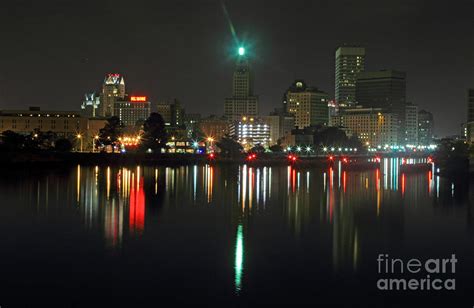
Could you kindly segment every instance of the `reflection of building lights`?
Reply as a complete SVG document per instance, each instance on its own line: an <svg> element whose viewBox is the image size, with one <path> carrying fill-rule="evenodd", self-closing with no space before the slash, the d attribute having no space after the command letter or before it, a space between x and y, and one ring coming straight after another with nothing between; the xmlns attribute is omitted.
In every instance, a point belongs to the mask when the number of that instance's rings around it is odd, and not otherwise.
<svg viewBox="0 0 474 308"><path fill-rule="evenodd" d="M131 186L129 200L129 222L130 232L135 233L142 234L144 229L145 217L145 199L144 186L140 184L143 180L139 173L139 168L137 170L136 184L133 175L131 181Z"/></svg>
<svg viewBox="0 0 474 308"><path fill-rule="evenodd" d="M243 227L240 223L237 229L237 234L235 250L235 262L234 266L235 274L235 284L236 292L240 292L242 287L242 283L243 263L244 252L243 241Z"/></svg>

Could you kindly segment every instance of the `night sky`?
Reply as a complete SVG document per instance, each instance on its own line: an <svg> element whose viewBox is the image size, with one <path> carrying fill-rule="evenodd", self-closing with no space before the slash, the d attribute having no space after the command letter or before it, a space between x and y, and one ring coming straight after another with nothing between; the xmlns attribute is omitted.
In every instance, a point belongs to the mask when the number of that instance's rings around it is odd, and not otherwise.
<svg viewBox="0 0 474 308"><path fill-rule="evenodd" d="M39 0L33 1L10 0L0 2L0 109L39 106L45 109L79 109L84 93L100 89L101 83L106 73L115 72L125 75L128 94L148 94L154 102L175 97L183 102L187 112L223 114L223 99L230 95L234 53L236 46L220 1L213 0L165 1L100 1ZM334 96L334 54L336 47L344 43L366 46L366 70L390 68L407 71L407 99L413 103L434 112L437 135L458 134L466 113L466 89L474 86L474 1L420 1L414 0L380 1L359 0L293 1L259 1L235 0L226 2L227 9L236 29L239 39L243 41L251 55L256 76L255 91L260 97L260 110L262 115L280 106L283 93L295 78L301 78Z"/></svg>

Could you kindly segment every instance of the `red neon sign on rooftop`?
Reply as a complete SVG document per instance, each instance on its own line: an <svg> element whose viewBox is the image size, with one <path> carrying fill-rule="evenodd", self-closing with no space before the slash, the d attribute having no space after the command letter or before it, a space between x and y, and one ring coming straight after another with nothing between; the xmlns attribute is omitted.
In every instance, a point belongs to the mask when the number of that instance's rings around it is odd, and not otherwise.
<svg viewBox="0 0 474 308"><path fill-rule="evenodd" d="M145 96L131 96L130 99L131 102L145 102L147 101L147 97Z"/></svg>

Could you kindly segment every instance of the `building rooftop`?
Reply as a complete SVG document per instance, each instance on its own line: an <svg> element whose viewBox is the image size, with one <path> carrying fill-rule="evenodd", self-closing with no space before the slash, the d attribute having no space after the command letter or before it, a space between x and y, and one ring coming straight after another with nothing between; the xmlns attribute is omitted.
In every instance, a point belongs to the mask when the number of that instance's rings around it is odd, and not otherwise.
<svg viewBox="0 0 474 308"><path fill-rule="evenodd" d="M36 116L41 117L39 116L54 117L64 116L71 117L81 117L81 115L79 111L68 111L46 110L41 110L40 107L29 107L29 109L19 110L0 110L0 116Z"/></svg>

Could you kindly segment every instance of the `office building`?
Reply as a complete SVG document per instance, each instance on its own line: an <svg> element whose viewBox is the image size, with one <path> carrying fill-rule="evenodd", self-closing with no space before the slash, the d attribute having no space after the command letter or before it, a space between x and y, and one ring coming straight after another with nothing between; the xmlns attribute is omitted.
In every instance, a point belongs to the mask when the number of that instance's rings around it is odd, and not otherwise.
<svg viewBox="0 0 474 308"><path fill-rule="evenodd" d="M20 134L27 135L36 130L44 132L51 132L60 137L76 136L78 134L85 133L87 130L87 124L88 120L86 117L82 117L80 113L76 111L48 111L42 110L38 107L31 107L27 110L4 110L0 111L0 130L1 132L9 130Z"/></svg>
<svg viewBox="0 0 474 308"><path fill-rule="evenodd" d="M284 109L286 109L288 113L294 116L295 126L301 129L309 126L322 125L328 125L329 119L329 114L328 103L329 99L328 94L313 87L307 86L303 80L296 80L287 91L284 102Z"/></svg>
<svg viewBox="0 0 474 308"><path fill-rule="evenodd" d="M86 93L84 96L84 100L82 103L81 107L82 115L86 117L94 117L99 116L99 114L98 110L100 106L100 96L96 95L96 93Z"/></svg>
<svg viewBox="0 0 474 308"><path fill-rule="evenodd" d="M199 121L198 127L204 138L211 138L216 141L220 140L224 135L228 134L229 130L229 124L226 118L218 117L212 114L211 116L203 118Z"/></svg>
<svg viewBox="0 0 474 308"><path fill-rule="evenodd" d="M295 126L294 116L290 114L284 112L282 108L278 108L274 111L269 114L271 115L261 117L262 120L269 125L270 129L270 140L269 144L270 146L278 143L280 140L282 138L293 130Z"/></svg>
<svg viewBox="0 0 474 308"><path fill-rule="evenodd" d="M270 129L270 135L268 143L269 146L273 145L277 143L280 137L280 117L281 116L273 114L275 115L261 116L262 121L268 125Z"/></svg>
<svg viewBox="0 0 474 308"><path fill-rule="evenodd" d="M184 116L184 126L185 126L188 138L196 139L197 137L201 135L200 131L199 130L199 123L201 119L201 114L197 113L185 113Z"/></svg>
<svg viewBox="0 0 474 308"><path fill-rule="evenodd" d="M418 143L418 109L416 105L409 103L407 105L406 103L405 120L405 137L403 146L404 145L417 145Z"/></svg>
<svg viewBox="0 0 474 308"><path fill-rule="evenodd" d="M31 107L27 110L0 110L0 133L7 131L11 131L23 135L29 135L35 132L46 132L54 134L58 138L67 138L74 142L78 142L78 138L82 139L83 149L88 151L93 149L93 140L98 134L100 129L104 127L106 123L106 118L90 118L82 116L78 111L62 111L42 110L38 107Z"/></svg>
<svg viewBox="0 0 474 308"><path fill-rule="evenodd" d="M239 121L243 116L255 117L258 113L258 97L253 94L253 76L248 59L243 48L239 48L239 53L236 68L233 75L233 82L232 97L226 98L224 106L224 114L227 119L231 121Z"/></svg>
<svg viewBox="0 0 474 308"><path fill-rule="evenodd" d="M170 102L159 102L157 105L157 112L162 116L166 126L176 127L184 125L185 111L181 104L177 99L174 99Z"/></svg>
<svg viewBox="0 0 474 308"><path fill-rule="evenodd" d="M390 112L397 114L399 123L399 141L402 142L405 138L405 124L406 90L406 73L393 70L383 70L379 71L367 71L359 73L356 82L356 102L366 108L381 108Z"/></svg>
<svg viewBox="0 0 474 308"><path fill-rule="evenodd" d="M119 74L108 74L105 78L103 83L102 90L100 97L101 104L100 105L100 111L99 116L109 117L114 115L114 105L115 101L125 98L125 84L123 76Z"/></svg>
<svg viewBox="0 0 474 308"><path fill-rule="evenodd" d="M341 106L353 106L355 103L356 81L358 74L365 70L365 48L359 47L340 47L336 50L335 59L335 99L337 104Z"/></svg>
<svg viewBox="0 0 474 308"><path fill-rule="evenodd" d="M250 148L257 145L268 146L270 141L270 126L266 122L261 119L250 117L244 117L238 121L233 121L229 126L229 135L236 138L245 148Z"/></svg>
<svg viewBox="0 0 474 308"><path fill-rule="evenodd" d="M139 125L145 121L149 117L151 110L151 104L148 100L146 96L126 96L125 99L116 100L114 103L114 115L120 118L122 124L126 127L133 127Z"/></svg>
<svg viewBox="0 0 474 308"><path fill-rule="evenodd" d="M398 116L394 113L386 112L380 108L360 108L343 109L337 116L332 117L331 123L334 126L340 127L347 132L345 133L349 136L355 135L365 146L372 147L397 145L398 141Z"/></svg>
<svg viewBox="0 0 474 308"><path fill-rule="evenodd" d="M471 144L474 143L474 89L468 89L467 94L468 109L467 112L466 133L466 138L467 142Z"/></svg>
<svg viewBox="0 0 474 308"><path fill-rule="evenodd" d="M433 143L433 139L434 119L432 113L429 112L425 110L420 110L418 113L418 136L419 144L422 145L428 145Z"/></svg>

